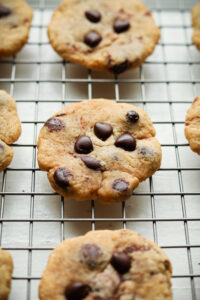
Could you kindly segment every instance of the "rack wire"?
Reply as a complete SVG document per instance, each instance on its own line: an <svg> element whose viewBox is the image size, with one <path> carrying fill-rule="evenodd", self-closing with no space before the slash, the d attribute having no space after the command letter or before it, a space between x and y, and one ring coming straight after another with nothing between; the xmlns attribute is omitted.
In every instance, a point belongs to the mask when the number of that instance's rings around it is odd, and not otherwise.
<svg viewBox="0 0 200 300"><path fill-rule="evenodd" d="M172 261L174 269L172 282L173 281L174 300L190 299L195 300L200 299L200 190L199 186L200 164L199 157L191 151L184 135L184 122L186 110L200 89L200 55L191 41L190 9L196 1L176 1L158 0L146 1L161 29L162 37L154 53L139 69L125 73L117 77L101 72L95 72L65 61L55 54L48 42L46 34L46 27L52 12L60 1L48 0L29 1L35 13L28 45L15 57L0 61L0 88L9 91L16 99L23 129L22 137L13 146L15 153L14 160L7 170L0 174L0 246L10 251L14 259L15 268L10 299L36 300L39 281L50 251L61 241L66 238L83 234L89 230L127 228L140 232L143 236L152 239L164 249ZM39 130L46 119L65 105L85 99L99 97L111 98L119 102L129 102L144 108L152 117L163 151L163 162L160 170L151 178L140 184L129 201L125 203L105 206L93 201L79 203L59 196L50 187L45 172L40 171L37 164L37 152L36 145Z"/></svg>

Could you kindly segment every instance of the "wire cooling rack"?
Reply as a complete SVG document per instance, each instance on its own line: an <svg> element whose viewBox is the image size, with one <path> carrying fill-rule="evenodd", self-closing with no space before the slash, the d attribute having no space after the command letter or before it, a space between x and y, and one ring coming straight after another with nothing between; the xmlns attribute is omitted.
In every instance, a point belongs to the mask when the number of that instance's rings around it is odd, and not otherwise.
<svg viewBox="0 0 200 300"><path fill-rule="evenodd" d="M191 151L184 136L184 122L186 110L200 90L200 54L191 42L190 8L197 1L163 1L145 1L152 10L157 23L161 29L162 37L153 55L137 70L126 72L117 78L103 72L94 72L77 65L65 62L54 52L48 42L46 28L53 10L57 7L58 1L42 0L29 1L34 9L34 17L29 42L16 57L0 61L0 88L9 91L16 99L23 129L21 137L13 147L15 153L13 161L7 170L0 174L0 246L10 251L13 257L15 266L10 300L38 300L38 285L50 251L63 239L83 234L90 230L128 228L136 231L158 243L168 254L173 264L173 291L175 300L196 300L200 298L200 157ZM63 106L74 102L99 97L111 98L119 102L129 102L142 107L150 114L157 131L157 136L162 145L163 157L161 169L151 178L140 184L131 199L124 203L107 206L91 201L80 203L60 197L51 189L45 173L39 170L36 157L36 144L39 131L43 123Z"/></svg>

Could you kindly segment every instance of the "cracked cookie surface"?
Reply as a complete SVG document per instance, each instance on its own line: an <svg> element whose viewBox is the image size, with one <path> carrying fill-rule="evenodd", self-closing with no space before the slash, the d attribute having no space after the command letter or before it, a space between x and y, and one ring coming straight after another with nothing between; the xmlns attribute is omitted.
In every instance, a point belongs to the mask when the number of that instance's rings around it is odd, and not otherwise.
<svg viewBox="0 0 200 300"><path fill-rule="evenodd" d="M80 201L85 200L98 199L102 202L106 203L119 202L129 197L140 182L151 176L160 166L161 160L161 148L159 143L155 137L155 131L151 121L147 114L141 108L125 103L117 103L111 100L99 99L72 104L67 106L50 118L44 125L40 132L38 140L38 161L40 169L47 171L49 180L53 188L60 194Z"/></svg>
<svg viewBox="0 0 200 300"><path fill-rule="evenodd" d="M21 133L21 123L18 116L17 112L16 103L12 97L6 92L2 90L0 90L0 143L0 171L4 170L11 162L13 157L13 152L12 148L7 145L14 143L19 137Z"/></svg>
<svg viewBox="0 0 200 300"><path fill-rule="evenodd" d="M13 269L13 263L11 255L6 251L1 249L0 249L0 300L7 300L10 290L12 273Z"/></svg>
<svg viewBox="0 0 200 300"><path fill-rule="evenodd" d="M79 300L83 299L88 300L132 300L136 299L151 300L172 300L171 284L170 280L172 272L171 264L166 254L156 244L149 240L142 238L138 233L128 230L118 230L114 231L104 230L99 231L92 231L83 236L70 239L64 241L50 254L47 265L40 282L39 293L40 300Z"/></svg>
<svg viewBox="0 0 200 300"><path fill-rule="evenodd" d="M151 13L141 1L135 0L124 1L120 0L64 0L54 13L48 27L48 33L50 42L57 53L65 59L74 62L78 63L95 70L103 70L112 72L118 74L128 69L135 68L141 65L144 61L153 51L160 37L160 32L153 19Z"/></svg>
<svg viewBox="0 0 200 300"><path fill-rule="evenodd" d="M188 110L186 115L185 126L185 135L190 145L190 148L195 152L199 154L200 154L200 95L199 94L194 100L192 104Z"/></svg>
<svg viewBox="0 0 200 300"><path fill-rule="evenodd" d="M29 31L31 25L32 15L32 10L26 2L22 0L0 0L0 41L1 39L0 46L0 57L5 57L13 55L19 51L20 51L28 39Z"/></svg>

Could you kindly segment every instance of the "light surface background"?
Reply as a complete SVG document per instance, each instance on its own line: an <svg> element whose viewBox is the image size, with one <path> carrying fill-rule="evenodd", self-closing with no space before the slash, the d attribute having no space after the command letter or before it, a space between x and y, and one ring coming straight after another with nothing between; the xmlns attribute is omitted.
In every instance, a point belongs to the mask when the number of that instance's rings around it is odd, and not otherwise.
<svg viewBox="0 0 200 300"><path fill-rule="evenodd" d="M155 240L168 254L173 264L173 288L175 300L200 300L200 157L191 151L184 136L184 122L186 111L196 95L200 93L200 54L191 42L192 31L189 8L197 1L145 1L152 9L157 23L161 28L162 37L154 53L139 69L122 74L116 79L112 76L103 72L92 72L78 65L63 62L48 43L46 28L53 10L59 1L30 1L34 8L34 18L29 41L22 51L14 58L0 62L0 88L12 93L17 102L19 114L22 121L22 135L13 147L15 153L13 161L8 170L0 174L0 246L10 250L15 263L10 300L38 300L37 292L40 277L45 267L50 250L58 244L62 239L80 235L92 229L112 229L127 228L137 231L147 238ZM44 122L64 105L92 97L104 97L114 99L120 102L129 102L144 108L150 115L154 123L158 138L162 145L163 157L161 169L151 178L140 184L132 198L125 203L107 206L91 201L80 203L56 195L50 186L45 172L41 172L38 168L36 157L36 142L39 131Z"/></svg>

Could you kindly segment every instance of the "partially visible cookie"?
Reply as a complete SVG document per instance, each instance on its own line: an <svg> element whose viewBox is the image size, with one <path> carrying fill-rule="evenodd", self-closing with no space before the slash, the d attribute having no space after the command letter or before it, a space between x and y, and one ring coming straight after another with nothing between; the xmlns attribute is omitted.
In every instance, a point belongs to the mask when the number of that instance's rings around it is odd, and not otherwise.
<svg viewBox="0 0 200 300"><path fill-rule="evenodd" d="M135 68L141 65L144 61L153 51L160 37L160 32L153 19L151 13L141 1L135 0L100 0L96 1L92 0L63 0L53 15L48 28L48 33L50 42L57 53L65 59L74 62L79 63L89 68L96 70L103 70L112 72L118 74L128 69Z"/></svg>
<svg viewBox="0 0 200 300"><path fill-rule="evenodd" d="M16 104L13 98L6 92L2 90L0 90L0 143L0 171L4 170L10 163L12 160L13 155L13 151L11 147L7 145L14 143L19 137L21 133L21 123L18 116L17 111Z"/></svg>
<svg viewBox="0 0 200 300"><path fill-rule="evenodd" d="M37 145L38 147L38 162L41 169L47 171L49 180L53 188L60 194L66 197L70 197L79 201L85 200L98 199L102 202L107 203L119 202L126 199L131 196L133 191L138 185L142 181L149 177L160 167L161 159L161 148L159 143L155 136L155 130L149 117L141 108L125 103L117 103L111 100L97 99L69 105L47 120L40 132Z"/></svg>
<svg viewBox="0 0 200 300"><path fill-rule="evenodd" d="M6 251L1 249L0 250L0 300L7 300L10 291L11 281L13 269L13 263L11 255Z"/></svg>
<svg viewBox="0 0 200 300"><path fill-rule="evenodd" d="M23 47L27 40L29 35L29 30L31 25L32 15L32 10L26 2L22 0L0 0L0 53L0 57L5 57L13 55L19 51Z"/></svg>
<svg viewBox="0 0 200 300"><path fill-rule="evenodd" d="M197 3L192 9L191 16L192 14L192 26L194 27L194 31L192 36L192 40L193 42L200 51L200 3Z"/></svg>
<svg viewBox="0 0 200 300"><path fill-rule="evenodd" d="M199 154L200 154L200 96L199 94L194 100L192 104L188 110L186 115L185 126L185 135L189 142L191 149L195 152Z"/></svg>
<svg viewBox="0 0 200 300"><path fill-rule="evenodd" d="M138 233L127 230L118 230L114 231L104 230L100 231L92 231L83 236L65 240L50 254L47 265L40 282L39 293L40 300L79 300L83 299L88 300L131 300L135 299L148 300L172 300L171 280L172 268L169 259L162 249L158 247L155 243L142 237Z"/></svg>

